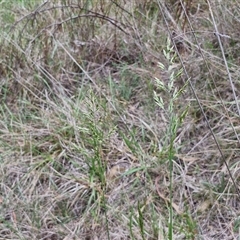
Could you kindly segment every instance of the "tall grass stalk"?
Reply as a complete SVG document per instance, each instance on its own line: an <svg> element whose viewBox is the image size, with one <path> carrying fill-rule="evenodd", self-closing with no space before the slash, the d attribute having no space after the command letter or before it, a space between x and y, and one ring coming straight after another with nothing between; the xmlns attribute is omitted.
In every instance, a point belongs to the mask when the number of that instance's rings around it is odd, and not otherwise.
<svg viewBox="0 0 240 240"><path fill-rule="evenodd" d="M177 101L183 92L186 87L187 82L183 87L179 89L175 86L175 82L179 77L182 73L182 69L175 71L173 66L174 66L175 59L176 55L173 53L173 49L171 46L170 41L168 38L166 50L163 51L165 57L168 63L168 67L159 62L159 66L162 70L167 71L169 77L169 81L170 82L166 83L157 78L155 79L157 86L160 90L166 94L166 101L154 91L154 98L158 106L164 111L166 116L168 119L169 123L168 127L166 131L166 139L165 143L167 144L169 171L169 192L170 204L169 211L168 238L169 240L173 239L173 189L174 189L173 182L173 167L174 159L176 151L175 141L177 134L177 132L188 111L188 106L179 114L177 110Z"/></svg>

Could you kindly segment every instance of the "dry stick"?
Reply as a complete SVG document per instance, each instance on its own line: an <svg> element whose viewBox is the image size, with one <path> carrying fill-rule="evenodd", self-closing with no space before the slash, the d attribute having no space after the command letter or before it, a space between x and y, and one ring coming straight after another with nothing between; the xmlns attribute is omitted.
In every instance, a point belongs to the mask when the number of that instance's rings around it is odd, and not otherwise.
<svg viewBox="0 0 240 240"><path fill-rule="evenodd" d="M230 120L230 117L223 102L223 100L218 90L212 74L212 72L211 72L206 59L203 53L203 51L200 46L195 35L195 33L198 31L194 31L191 24L189 19L188 16L187 12L183 3L182 0L179 0L182 8L186 17L185 17L188 21L189 25L191 29L192 30L188 33L192 32L196 43L196 45L199 50L201 56L204 60L204 61L209 73L210 73L211 79L212 79L217 90L218 95L223 106L228 119ZM231 128L232 128L237 139L240 145L240 138L237 133L231 121L230 122ZM222 34L221 34L218 32L213 32L217 35L221 37L230 38L230 36ZM170 14L168 12L168 18L169 16L171 20L175 27L179 30L179 27L177 26L176 25ZM228 70L228 66L227 69L228 73L229 72ZM224 57L226 56L223 53ZM221 41L220 42L221 44ZM178 51L177 52L178 54ZM237 105L237 102L236 103Z"/></svg>
<svg viewBox="0 0 240 240"><path fill-rule="evenodd" d="M231 86L235 101L237 106L239 118L240 116L240 108L238 103L236 94L234 85L232 79L231 74L229 70L227 62L224 51L222 43L220 37L221 35L218 30L215 20L210 3L209 4L209 0L207 0L208 5L211 17L214 25L215 33L217 37L218 41L221 51L224 62L227 72L228 76Z"/></svg>
<svg viewBox="0 0 240 240"><path fill-rule="evenodd" d="M240 199L240 190L239 190L235 181L232 175L229 167L227 162L224 157L223 153L214 133L207 118L206 114L199 99L195 90L194 89L192 82L188 73L183 62L183 60L181 56L178 52L177 49L177 47L174 41L172 41L176 50L177 53L183 69L186 76L189 82L190 86L191 89L196 100L198 104L202 114L212 135L217 147L223 161L226 167L237 193L237 194ZM203 54L200 47L196 37L194 33L194 29L193 29L188 16L185 10L184 6L183 5L183 10L188 22L196 42L199 47L200 54L203 56ZM171 37L171 35L170 28L164 13L162 9L162 5L159 0L158 1L159 7L163 17L169 33ZM183 2L181 0L179 1ZM205 59L204 56L203 59Z"/></svg>
<svg viewBox="0 0 240 240"><path fill-rule="evenodd" d="M125 9L119 4L115 1L111 0L112 4L113 3L124 12L125 12L131 16L132 18L132 15L129 11Z"/></svg>
<svg viewBox="0 0 240 240"><path fill-rule="evenodd" d="M181 54L178 54L181 64L184 70L185 74L189 80L190 86L197 101L201 111L207 124L212 136L213 136L215 142L220 153L222 160L224 163L235 188L239 198L240 198L240 191L234 179L230 169L226 160L224 156L220 146L218 140L217 140L213 130L211 127L209 122L206 116L205 112L197 95L195 91L192 83L190 79L186 69L183 63L183 61L180 55ZM231 77L231 75L228 68L227 63L224 52L220 37L219 35L220 35L216 26L213 15L211 14L213 18L215 30L217 34L218 40L221 47L222 54L224 59L224 61L228 74L229 78L232 88L235 100L238 108L239 114L240 117L240 112L238 103L236 98L236 94L234 88ZM193 29L189 18L186 12L184 7L183 6L183 10L192 32L195 40L199 48L201 55L203 56L201 49L199 45ZM234 131L236 135L237 136L238 136L236 132ZM210 9L210 5L208 1L209 7ZM180 0L181 2L182 4L182 1ZM206 62L205 58L204 59Z"/></svg>

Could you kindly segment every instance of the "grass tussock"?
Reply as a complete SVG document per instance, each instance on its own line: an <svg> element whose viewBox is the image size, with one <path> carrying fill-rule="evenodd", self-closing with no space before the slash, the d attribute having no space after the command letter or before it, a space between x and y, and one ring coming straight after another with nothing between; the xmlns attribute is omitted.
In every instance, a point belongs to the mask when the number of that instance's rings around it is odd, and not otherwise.
<svg viewBox="0 0 240 240"><path fill-rule="evenodd" d="M0 180L0 239L49 239L53 240L138 239L236 239L239 235L239 192L238 188L239 172L239 76L239 9L235 1L217 2L188 0L184 1L67 1L1 1L0 70Z"/></svg>

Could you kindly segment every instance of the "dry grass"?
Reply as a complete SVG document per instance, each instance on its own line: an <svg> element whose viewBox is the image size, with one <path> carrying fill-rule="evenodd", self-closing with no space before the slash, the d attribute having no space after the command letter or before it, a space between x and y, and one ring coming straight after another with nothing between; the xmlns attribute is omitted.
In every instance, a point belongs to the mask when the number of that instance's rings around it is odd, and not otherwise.
<svg viewBox="0 0 240 240"><path fill-rule="evenodd" d="M1 2L1 9L0 112L0 181L0 239L40 239L63 240L82 239L86 240L107 239L238 239L240 230L239 205L239 196L233 181L237 184L240 176L239 155L239 55L239 24L240 14L237 1L230 1L211 3L207 1L165 1L164 5L159 1L84 1L67 1L55 0L33 5L28 2ZM160 89L159 84L169 85L173 71L178 72L182 67L184 72L173 82L172 91L167 92ZM175 45L176 58L171 62L162 52ZM183 93L173 100L174 89L181 89L188 79L189 83ZM163 109L155 102L160 96L165 105ZM179 118L188 105L188 115ZM187 18L181 7L186 5ZM168 68L162 71L159 62ZM170 51L170 58L175 53ZM170 46L167 39L171 39Z"/></svg>

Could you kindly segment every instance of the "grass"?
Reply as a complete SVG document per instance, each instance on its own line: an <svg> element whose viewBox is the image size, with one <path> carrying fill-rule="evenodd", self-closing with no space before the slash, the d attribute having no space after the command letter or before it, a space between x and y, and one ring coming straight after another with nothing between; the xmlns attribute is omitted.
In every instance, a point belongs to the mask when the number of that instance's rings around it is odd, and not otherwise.
<svg viewBox="0 0 240 240"><path fill-rule="evenodd" d="M57 0L49 2L13 1L1 2L1 17L0 104L0 181L0 239L144 239L237 239L239 235L239 196L237 186L239 178L239 121L238 100L239 76L238 37L239 13L234 2L227 1L213 5L207 1L185 1L188 7L185 11L171 1L165 1L165 6L159 1L130 1L126 4L121 1L65 1ZM219 32L220 38L215 34Z"/></svg>

